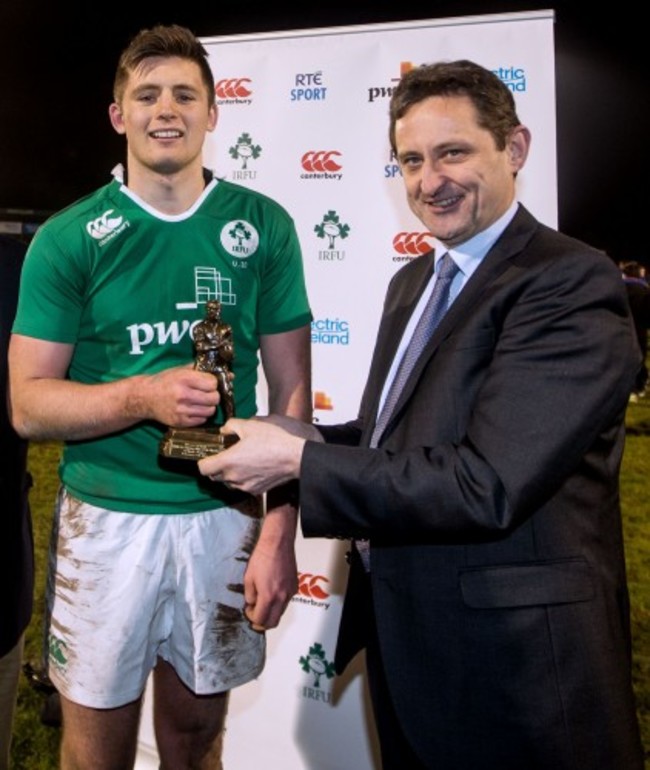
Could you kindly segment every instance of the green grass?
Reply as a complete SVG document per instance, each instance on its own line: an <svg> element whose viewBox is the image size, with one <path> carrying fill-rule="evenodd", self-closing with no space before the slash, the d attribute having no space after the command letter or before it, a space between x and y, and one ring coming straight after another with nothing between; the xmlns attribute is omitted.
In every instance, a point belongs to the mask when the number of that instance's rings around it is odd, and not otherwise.
<svg viewBox="0 0 650 770"><path fill-rule="evenodd" d="M627 415L628 435L621 477L622 507L632 611L633 653L633 678L643 739L646 750L646 770L650 770L650 513L648 501L650 491L650 397L637 404L631 404ZM34 528L37 572L34 616L27 632L25 659L36 663L40 660L46 558L53 504L58 484L56 473L59 451L59 444L44 443L31 445L29 458L30 468L34 478L31 500ZM40 718L45 696L35 691L21 676L12 750L13 770L58 770L59 729L42 725Z"/></svg>
<svg viewBox="0 0 650 770"><path fill-rule="evenodd" d="M646 768L650 770L650 510L649 506L650 488L650 396L629 406L627 416L627 438L621 478L621 494L629 587L631 600L631 615L633 642L633 680L637 701L637 707L646 754Z"/></svg>
<svg viewBox="0 0 650 770"><path fill-rule="evenodd" d="M58 486L57 467L60 449L57 443L31 444L29 451L29 467L34 479L34 484L30 492L35 545L35 592L33 617L26 634L24 659L38 665L41 659L45 580L47 563L47 554L53 506ZM58 770L59 729L46 726L41 723L40 714L46 698L30 686L26 678L21 675L11 752L12 770Z"/></svg>

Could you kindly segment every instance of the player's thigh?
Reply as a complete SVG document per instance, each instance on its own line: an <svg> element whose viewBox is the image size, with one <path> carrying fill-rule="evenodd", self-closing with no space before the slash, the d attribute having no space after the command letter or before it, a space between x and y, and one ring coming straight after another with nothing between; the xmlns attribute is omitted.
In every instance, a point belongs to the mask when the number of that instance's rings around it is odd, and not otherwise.
<svg viewBox="0 0 650 770"><path fill-rule="evenodd" d="M92 770L122 770L133 767L135 761L141 704L141 698L118 708L106 709L98 709L82 706L61 695L61 704L64 726L61 744L61 770L72 768L92 768Z"/></svg>
<svg viewBox="0 0 650 770"><path fill-rule="evenodd" d="M197 695L184 685L170 664L160 658L153 673L154 726L160 749L167 741L171 744L181 738L185 739L189 736L190 740L207 750L219 738L224 726L228 703L228 691L207 695Z"/></svg>

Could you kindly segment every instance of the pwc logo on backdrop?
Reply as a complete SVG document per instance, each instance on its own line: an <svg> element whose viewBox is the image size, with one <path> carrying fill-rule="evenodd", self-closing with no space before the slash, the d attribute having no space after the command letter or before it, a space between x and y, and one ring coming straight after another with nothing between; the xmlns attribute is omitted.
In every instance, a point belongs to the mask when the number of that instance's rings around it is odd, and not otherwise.
<svg viewBox="0 0 650 770"><path fill-rule="evenodd" d="M226 104L231 105L247 105L253 103L251 98L253 93L251 87L252 82L251 78L245 77L237 77L235 78L226 78L218 80L215 84L215 95L217 104L222 105Z"/></svg>
<svg viewBox="0 0 650 770"><path fill-rule="evenodd" d="M342 177L342 173L336 173L342 171L342 166L338 161L342 157L342 153L336 150L309 150L302 155L301 160L301 166L304 171L300 176L301 179L331 179L340 180Z"/></svg>
<svg viewBox="0 0 650 770"><path fill-rule="evenodd" d="M399 75L390 79L392 85L388 86L372 86L368 87L368 102L372 103L390 98L396 85L404 74L414 68L415 65L411 62L400 62L400 68Z"/></svg>
<svg viewBox="0 0 650 770"><path fill-rule="evenodd" d="M394 254L392 258L394 262L404 262L409 261L428 252L432 249L432 245L429 239L433 237L431 233L427 231L423 232L409 232L403 231L396 234L393 240L393 244Z"/></svg>

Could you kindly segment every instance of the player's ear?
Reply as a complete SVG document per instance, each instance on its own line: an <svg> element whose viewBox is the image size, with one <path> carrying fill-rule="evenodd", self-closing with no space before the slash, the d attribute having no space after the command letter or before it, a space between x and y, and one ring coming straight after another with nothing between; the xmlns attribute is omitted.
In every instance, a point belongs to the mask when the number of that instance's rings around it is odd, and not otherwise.
<svg viewBox="0 0 650 770"><path fill-rule="evenodd" d="M120 106L117 102L112 102L109 107L109 116L111 124L118 134L125 134L126 132L122 110Z"/></svg>
<svg viewBox="0 0 650 770"><path fill-rule="evenodd" d="M213 132L216 127L218 120L218 107L215 102L209 109L208 122L207 127L207 131Z"/></svg>

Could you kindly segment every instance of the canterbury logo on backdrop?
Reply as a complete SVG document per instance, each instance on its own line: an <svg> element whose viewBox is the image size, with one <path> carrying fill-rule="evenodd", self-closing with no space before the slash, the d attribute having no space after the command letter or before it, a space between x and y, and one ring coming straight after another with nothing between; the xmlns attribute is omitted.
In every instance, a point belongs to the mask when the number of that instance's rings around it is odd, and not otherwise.
<svg viewBox="0 0 650 770"><path fill-rule="evenodd" d="M247 85L252 82L250 78L243 77L239 78L223 79L218 81L215 86L215 93L218 98L223 99L243 98L251 96L252 92Z"/></svg>
<svg viewBox="0 0 650 770"><path fill-rule="evenodd" d="M339 171L342 167L334 158L340 157L341 153L337 151L309 151L302 156L301 165L306 171L329 172Z"/></svg>
<svg viewBox="0 0 650 770"><path fill-rule="evenodd" d="M393 247L397 253L418 256L431 250L431 245L428 239L432 237L430 232L400 232L393 238Z"/></svg>

